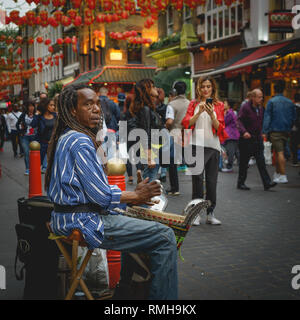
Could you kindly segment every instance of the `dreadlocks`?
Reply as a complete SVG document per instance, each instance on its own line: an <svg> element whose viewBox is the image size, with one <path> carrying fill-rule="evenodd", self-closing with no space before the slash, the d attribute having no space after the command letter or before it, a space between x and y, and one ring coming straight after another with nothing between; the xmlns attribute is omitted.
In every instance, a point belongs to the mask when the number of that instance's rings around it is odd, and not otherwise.
<svg viewBox="0 0 300 320"><path fill-rule="evenodd" d="M84 84L79 84L77 85L71 85L66 87L60 94L58 98L57 105L58 117L49 143L47 155L48 160L48 164L45 176L45 190L47 190L50 184L51 174L54 158L56 147L59 139L66 129L69 128L85 134L91 138L96 149L100 148L101 142L96 141L96 135L98 130L102 129L103 125L103 116L101 113L101 119L99 125L99 127L93 130L83 126L72 116L71 111L72 109L76 109L78 104L78 91L82 89L88 88L92 90L90 87Z"/></svg>

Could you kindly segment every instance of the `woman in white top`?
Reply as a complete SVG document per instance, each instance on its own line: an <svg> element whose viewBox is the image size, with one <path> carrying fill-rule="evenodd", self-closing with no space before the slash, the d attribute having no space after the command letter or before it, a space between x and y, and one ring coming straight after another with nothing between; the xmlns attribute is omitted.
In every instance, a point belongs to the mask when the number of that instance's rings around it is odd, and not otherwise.
<svg viewBox="0 0 300 320"><path fill-rule="evenodd" d="M193 156L196 156L196 161L204 164L203 165L201 172L192 172L192 186L193 190L192 199L204 198L203 181L203 175L205 170L206 195L206 199L211 201L211 205L207 210L207 218L206 223L220 226L221 222L215 218L213 212L216 205L216 195L218 171L220 153L221 149L221 145L220 141L223 142L226 137L224 118L224 104L218 100L218 96L216 83L213 78L199 78L196 89L197 99L192 101L189 106L185 117L182 122L183 127L187 129L193 129L191 144L192 144ZM198 217L193 224L200 225L200 217Z"/></svg>

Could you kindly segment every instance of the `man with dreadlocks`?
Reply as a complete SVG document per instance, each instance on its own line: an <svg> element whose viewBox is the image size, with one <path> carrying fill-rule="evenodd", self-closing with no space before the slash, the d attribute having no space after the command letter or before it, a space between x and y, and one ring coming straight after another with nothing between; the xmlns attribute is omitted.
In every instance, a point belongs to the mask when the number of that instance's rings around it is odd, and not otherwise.
<svg viewBox="0 0 300 320"><path fill-rule="evenodd" d="M97 132L101 129L103 121L99 100L95 92L87 86L80 86L72 85L65 88L60 95L58 101L58 116L55 128L48 148L48 166L45 178L45 186L49 198L54 204L50 225L55 234L68 236L75 227L81 231L85 240L90 248L99 248L122 251L122 259L121 280L126 283L126 265L123 265L128 253L146 252L150 258L152 278L148 299L177 299L177 253L175 236L173 230L160 223L136 219L117 214L114 210L122 203L141 204L149 204L151 198L160 194L160 185L154 181L149 183L148 178L140 183L134 191L121 191L118 187L109 185L105 171L105 159L100 144L96 139Z"/></svg>

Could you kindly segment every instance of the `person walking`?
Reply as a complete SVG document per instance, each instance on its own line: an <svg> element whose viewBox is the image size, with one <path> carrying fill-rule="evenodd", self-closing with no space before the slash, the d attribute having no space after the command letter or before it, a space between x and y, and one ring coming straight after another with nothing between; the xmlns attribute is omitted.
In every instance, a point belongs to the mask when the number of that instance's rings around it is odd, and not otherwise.
<svg viewBox="0 0 300 320"><path fill-rule="evenodd" d="M259 88L252 91L249 102L244 105L239 111L237 123L240 134L239 145L240 158L237 188L246 191L251 189L245 185L247 174L249 159L253 156L255 157L260 176L266 191L276 186L276 182L272 182L266 167L264 155L264 148L262 136L262 132L264 109L262 105L263 97L263 93Z"/></svg>
<svg viewBox="0 0 300 320"><path fill-rule="evenodd" d="M298 93L294 95L294 99L296 110L296 120L294 121L291 133L290 142L291 147L290 147L292 155L292 165L295 166L299 166L298 161L298 146L300 143L300 94Z"/></svg>
<svg viewBox="0 0 300 320"><path fill-rule="evenodd" d="M273 148L275 152L276 162L276 170L273 181L277 183L287 183L288 181L286 174L286 161L284 153L285 148L288 144L288 140L295 120L296 120L296 111L294 103L289 99L285 98L283 94L285 87L285 83L282 79L275 84L274 88L275 92L275 96L269 100L267 106L264 116L263 129L263 133L268 136Z"/></svg>
<svg viewBox="0 0 300 320"><path fill-rule="evenodd" d="M134 95L129 110L131 114L136 120L136 127L145 131L146 135L140 138L141 154L141 158L145 164L144 163L143 179L148 177L150 181L156 180L159 168L159 150L161 146L158 144L153 144L152 141L151 129L157 129L161 130L163 126L162 120L155 110L155 102L158 95L157 89L155 88L154 83L151 79L142 79L134 86Z"/></svg>
<svg viewBox="0 0 300 320"><path fill-rule="evenodd" d="M7 127L10 137L12 144L13 152L16 159L18 155L18 145L19 147L19 157L21 157L24 155L24 151L22 146L21 143L19 133L16 126L18 120L22 113L19 111L19 107L17 104L13 104L12 108L14 109L8 114L6 119Z"/></svg>
<svg viewBox="0 0 300 320"><path fill-rule="evenodd" d="M7 125L6 124L6 120L4 114L4 110L0 110L0 152L3 152L3 148L5 140L6 129Z"/></svg>
<svg viewBox="0 0 300 320"><path fill-rule="evenodd" d="M99 96L101 107L104 117L107 130L106 136L104 141L103 148L107 155L107 159L109 160L116 156L116 151L118 138L119 126L118 124L120 119L120 108L115 102L108 98L108 89L105 87L101 87L99 91Z"/></svg>
<svg viewBox="0 0 300 320"><path fill-rule="evenodd" d="M198 80L196 89L197 99L192 101L189 105L185 116L182 122L184 129L193 129L191 142L193 150L196 155L204 154L204 159L196 159L196 161L203 161L203 168L201 174L192 174L192 199L204 198L204 189L203 180L205 171L206 200L210 200L211 205L207 210L207 215L206 224L218 225L222 222L215 218L214 211L217 201L217 180L218 176L219 160L221 149L221 144L227 137L225 130L224 113L224 104L219 100L216 82L212 77L205 77ZM198 216L194 222L194 225L200 225L200 216ZM204 134L199 137L199 131Z"/></svg>
<svg viewBox="0 0 300 320"><path fill-rule="evenodd" d="M240 134L237 128L237 117L229 104L227 100L224 101L225 125L225 130L228 135L228 139L225 140L224 146L227 156L227 163L226 168L222 168L222 172L232 172L233 170L233 166L234 158L235 156L238 161L239 164L239 153L238 142L240 135Z"/></svg>
<svg viewBox="0 0 300 320"><path fill-rule="evenodd" d="M170 195L179 195L179 184L177 168L174 151L175 149L175 143L180 147L176 147L176 149L181 150L182 155L182 133L183 127L182 122L187 112L190 102L186 97L186 91L187 87L185 82L181 81L176 81L173 85L173 91L174 95L171 101L168 103L166 115L166 126L170 133L172 141L171 146L173 146L173 156L170 160L169 170L170 190L165 191Z"/></svg>
<svg viewBox="0 0 300 320"><path fill-rule="evenodd" d="M39 103L37 108L40 113L35 116L31 123L31 128L37 128L36 133L36 138L40 145L41 162L42 168L41 172L44 173L46 172L47 164L47 155L48 145L51 138L52 132L54 128L56 120L56 109L54 101L47 98L43 98Z"/></svg>
<svg viewBox="0 0 300 320"><path fill-rule="evenodd" d="M35 140L35 132L34 128L31 127L31 124L34 118L35 114L35 106L33 101L29 101L25 104L25 108L24 111L19 118L19 119L16 125L24 152L25 171L24 175L29 175L29 144L33 141Z"/></svg>

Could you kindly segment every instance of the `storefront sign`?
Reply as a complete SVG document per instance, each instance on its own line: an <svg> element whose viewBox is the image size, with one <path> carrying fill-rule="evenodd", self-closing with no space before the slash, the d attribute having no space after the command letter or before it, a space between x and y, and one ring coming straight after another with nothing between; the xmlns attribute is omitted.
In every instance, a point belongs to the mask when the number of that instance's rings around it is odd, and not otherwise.
<svg viewBox="0 0 300 320"><path fill-rule="evenodd" d="M293 19L295 16L295 14L291 12L276 12L272 13L269 13L269 20L270 32L273 33L293 33L294 31L292 24Z"/></svg>

